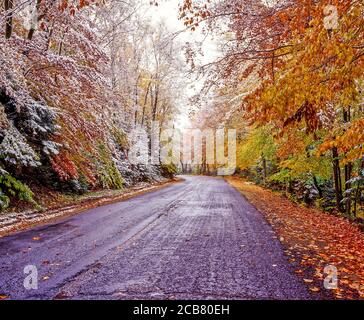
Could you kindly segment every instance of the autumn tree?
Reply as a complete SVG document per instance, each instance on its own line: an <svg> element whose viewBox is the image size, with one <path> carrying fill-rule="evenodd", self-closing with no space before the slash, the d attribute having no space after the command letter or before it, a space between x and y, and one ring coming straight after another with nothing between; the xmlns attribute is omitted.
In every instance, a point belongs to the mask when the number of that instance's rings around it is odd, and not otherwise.
<svg viewBox="0 0 364 320"><path fill-rule="evenodd" d="M302 155L311 166L306 167L307 172L313 172L316 161L331 155L333 181L336 197L336 206L338 210L350 214L352 209L351 200L353 193L351 183L353 176L361 176L364 138L363 134L362 91L363 69L363 4L357 1L317 1L301 0L265 2L261 1L224 1L218 2L192 1L185 1L180 9L181 17L189 28L194 29L198 27L216 33L220 38L222 56L216 61L199 68L208 76L207 87L212 89L219 95L228 90L236 92L235 97L240 98L242 113L247 125L273 127L271 133L279 146L281 140L300 137L307 143L295 154L291 153L288 157L298 157ZM240 116L241 112L236 112L227 106L226 110L234 111L236 116ZM301 136L302 131L312 139L307 139Z"/></svg>

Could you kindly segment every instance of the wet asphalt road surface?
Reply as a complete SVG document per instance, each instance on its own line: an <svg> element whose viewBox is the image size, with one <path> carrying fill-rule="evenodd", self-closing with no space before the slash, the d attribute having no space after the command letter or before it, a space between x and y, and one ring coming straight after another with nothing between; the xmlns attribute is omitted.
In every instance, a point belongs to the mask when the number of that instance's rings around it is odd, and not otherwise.
<svg viewBox="0 0 364 320"><path fill-rule="evenodd" d="M0 294L8 295L13 299L234 299L311 299L309 293L293 272L273 231L260 213L252 206L233 188L221 178L199 177L186 176L182 182L117 203L93 209L50 225L39 227L7 237L0 238ZM35 265L38 271L38 290L26 290L23 284L25 276L24 267L28 265Z"/></svg>

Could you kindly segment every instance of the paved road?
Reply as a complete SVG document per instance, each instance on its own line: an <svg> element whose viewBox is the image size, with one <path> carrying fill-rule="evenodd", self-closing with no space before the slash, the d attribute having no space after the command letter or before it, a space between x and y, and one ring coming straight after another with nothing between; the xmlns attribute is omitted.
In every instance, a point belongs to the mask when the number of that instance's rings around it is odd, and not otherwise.
<svg viewBox="0 0 364 320"><path fill-rule="evenodd" d="M80 299L225 299L301 299L310 298L305 286L301 284L290 268L281 246L270 227L259 212L254 209L241 195L221 178L197 177L184 177L185 181L121 202L93 209L63 221L0 239L0 294L5 294L14 299L26 298L31 299L75 298ZM26 265L36 265L38 272L38 290L26 290L23 285L25 276L23 270Z"/></svg>

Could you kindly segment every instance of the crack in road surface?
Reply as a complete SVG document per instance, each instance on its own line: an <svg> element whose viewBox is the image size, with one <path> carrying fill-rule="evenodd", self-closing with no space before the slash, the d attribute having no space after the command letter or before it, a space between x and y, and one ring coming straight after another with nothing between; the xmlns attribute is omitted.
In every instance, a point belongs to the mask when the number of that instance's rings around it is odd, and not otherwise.
<svg viewBox="0 0 364 320"><path fill-rule="evenodd" d="M8 295L13 299L45 299L62 298L85 299L312 299L306 288L293 272L273 231L260 213L233 188L220 178L185 176L183 182L120 202L93 209L51 225L39 227L0 239L0 293ZM25 275L22 271L26 265L34 265L38 268L39 290L26 290L23 285Z"/></svg>

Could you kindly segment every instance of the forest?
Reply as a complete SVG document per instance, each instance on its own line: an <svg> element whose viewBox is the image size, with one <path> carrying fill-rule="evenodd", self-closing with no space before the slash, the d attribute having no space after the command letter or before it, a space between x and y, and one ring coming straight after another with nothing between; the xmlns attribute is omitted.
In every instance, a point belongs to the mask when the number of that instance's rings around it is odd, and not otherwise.
<svg viewBox="0 0 364 320"><path fill-rule="evenodd" d="M149 128L152 120L166 125L175 113L176 104L182 94L183 76L183 62L173 55L180 45L162 23L153 23L145 13L152 5L136 1L122 2L118 1L48 0L27 1L1 0L0 68L0 207L5 208L27 202L32 206L37 206L42 193L51 190L63 193L81 194L91 190L118 189L131 186L141 181L157 181L174 173L173 166L132 165L127 158L129 146L135 143L129 133L134 126L143 125Z"/></svg>
<svg viewBox="0 0 364 320"><path fill-rule="evenodd" d="M275 1L194 1L186 0L180 10L180 17L186 25L193 29L199 28L216 36L221 54L219 58L207 64L194 66L196 48L188 47L189 59L197 74L204 75L206 80L201 95L196 95L194 102L200 107L193 112L194 121L204 127L217 127L223 123L238 130L238 144L237 153L239 174L257 183L285 193L289 198L355 219L363 219L364 139L364 78L364 5L362 1L313 1L309 0ZM196 170L207 172L205 167Z"/></svg>
<svg viewBox="0 0 364 320"><path fill-rule="evenodd" d="M43 0L31 1L3 0L1 4L0 63L0 204L3 209L25 202L37 207L37 194L47 190L78 194L101 189L121 189L143 181L158 181L179 171L175 165L131 164L128 158L128 149L137 142L130 134L132 128L139 125L151 129L151 123L158 120L162 126L172 126L182 106L189 114L192 126L200 129L225 127L238 129L237 173L254 182L284 193L292 199L355 219L363 218L364 142L363 90L364 50L364 4L360 1L320 0L224 1L184 0L179 3L179 13L174 19L179 20L185 32L202 34L213 39L217 45L218 57L206 63L200 63L202 41L181 42L177 34L145 14L152 7L158 8L158 2L99 0ZM186 87L192 78L204 85L189 98L188 105L184 104ZM194 173L213 173L216 165L194 167Z"/></svg>

